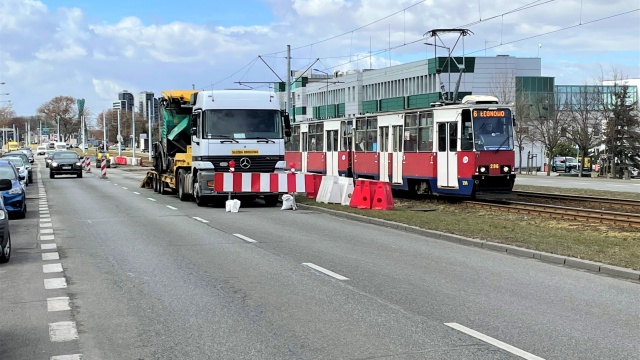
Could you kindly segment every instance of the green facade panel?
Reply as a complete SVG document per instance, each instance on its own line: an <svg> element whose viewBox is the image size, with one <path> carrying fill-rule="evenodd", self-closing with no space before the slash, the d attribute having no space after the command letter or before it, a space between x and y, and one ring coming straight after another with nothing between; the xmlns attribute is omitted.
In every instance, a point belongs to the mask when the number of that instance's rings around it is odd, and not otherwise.
<svg viewBox="0 0 640 360"><path fill-rule="evenodd" d="M296 107L295 110L295 115L306 115L306 107Z"/></svg>
<svg viewBox="0 0 640 360"><path fill-rule="evenodd" d="M458 67L454 61L447 62L448 58L446 57L436 57L428 60L428 70L429 74L435 74L437 68L441 68L443 73L449 73L449 69L451 73L459 73ZM476 57L454 57L457 63L462 66L464 59L465 73L473 73L475 70L475 65Z"/></svg>
<svg viewBox="0 0 640 360"><path fill-rule="evenodd" d="M403 110L405 107L405 97L393 97L395 98L391 98L381 99L380 102L380 108L379 106L380 111L390 111Z"/></svg>
<svg viewBox="0 0 640 360"><path fill-rule="evenodd" d="M367 113L373 113L378 112L378 101L376 100L371 100L367 101L363 101L362 104L362 112L366 114Z"/></svg>
<svg viewBox="0 0 640 360"><path fill-rule="evenodd" d="M440 100L440 93L431 93L427 94L423 94L413 95L407 97L407 108L411 109L418 108L430 107L430 104L436 102Z"/></svg>
<svg viewBox="0 0 640 360"><path fill-rule="evenodd" d="M555 82L555 77L547 77L535 76L533 77L516 77L516 92L539 93L550 93L554 92Z"/></svg>
<svg viewBox="0 0 640 360"><path fill-rule="evenodd" d="M277 82L279 83L274 83L274 88L275 92L285 92L286 90L286 83L284 82Z"/></svg>
<svg viewBox="0 0 640 360"><path fill-rule="evenodd" d="M337 117L344 117L346 112L345 109L345 103L341 103L337 105Z"/></svg>

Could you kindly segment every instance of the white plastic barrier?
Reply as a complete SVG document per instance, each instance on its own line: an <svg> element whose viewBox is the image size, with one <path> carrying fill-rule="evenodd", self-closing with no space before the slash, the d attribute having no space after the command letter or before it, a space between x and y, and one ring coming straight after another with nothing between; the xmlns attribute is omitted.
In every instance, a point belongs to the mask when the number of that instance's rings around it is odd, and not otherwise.
<svg viewBox="0 0 640 360"><path fill-rule="evenodd" d="M354 185L353 178L341 177L339 178L341 205L346 205L347 207L350 203L353 193L354 189Z"/></svg>
<svg viewBox="0 0 640 360"><path fill-rule="evenodd" d="M323 176L318 194L316 198L316 202L327 203L332 203L341 204L341 194L339 181L337 176Z"/></svg>

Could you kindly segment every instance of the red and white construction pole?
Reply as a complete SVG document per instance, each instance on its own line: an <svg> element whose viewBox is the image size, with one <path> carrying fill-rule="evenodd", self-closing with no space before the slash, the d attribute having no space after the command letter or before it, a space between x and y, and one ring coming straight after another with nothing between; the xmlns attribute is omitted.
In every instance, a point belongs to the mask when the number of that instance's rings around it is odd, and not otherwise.
<svg viewBox="0 0 640 360"><path fill-rule="evenodd" d="M106 168L106 159L103 157L101 160L101 179L107 179Z"/></svg>

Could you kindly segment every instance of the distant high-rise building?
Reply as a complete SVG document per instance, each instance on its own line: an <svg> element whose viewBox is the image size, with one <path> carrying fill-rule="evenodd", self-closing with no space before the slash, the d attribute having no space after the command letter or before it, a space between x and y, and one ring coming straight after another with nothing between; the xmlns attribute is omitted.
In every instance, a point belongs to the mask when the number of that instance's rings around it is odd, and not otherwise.
<svg viewBox="0 0 640 360"><path fill-rule="evenodd" d="M134 95L126 90L124 90L118 93L118 100L119 100L124 103L124 106L121 106L121 109L131 112L133 110L134 104Z"/></svg>
<svg viewBox="0 0 640 360"><path fill-rule="evenodd" d="M151 112L152 123L157 123L159 118L158 109L159 103L158 105L158 100L154 97L154 93L150 91L144 91L139 93L138 98L138 108L140 109L140 113L147 119L149 118L149 112ZM151 101L152 107L148 107Z"/></svg>

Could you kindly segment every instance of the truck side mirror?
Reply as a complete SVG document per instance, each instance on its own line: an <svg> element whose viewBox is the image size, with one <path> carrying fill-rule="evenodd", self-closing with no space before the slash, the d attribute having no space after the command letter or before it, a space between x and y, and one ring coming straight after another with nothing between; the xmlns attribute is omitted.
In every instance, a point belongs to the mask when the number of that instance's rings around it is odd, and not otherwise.
<svg viewBox="0 0 640 360"><path fill-rule="evenodd" d="M282 115L283 116L284 128L285 137L290 137L291 135L291 124L289 115L287 112L283 112Z"/></svg>
<svg viewBox="0 0 640 360"><path fill-rule="evenodd" d="M197 127L192 127L191 130L191 134L192 136L196 136L197 134Z"/></svg>

